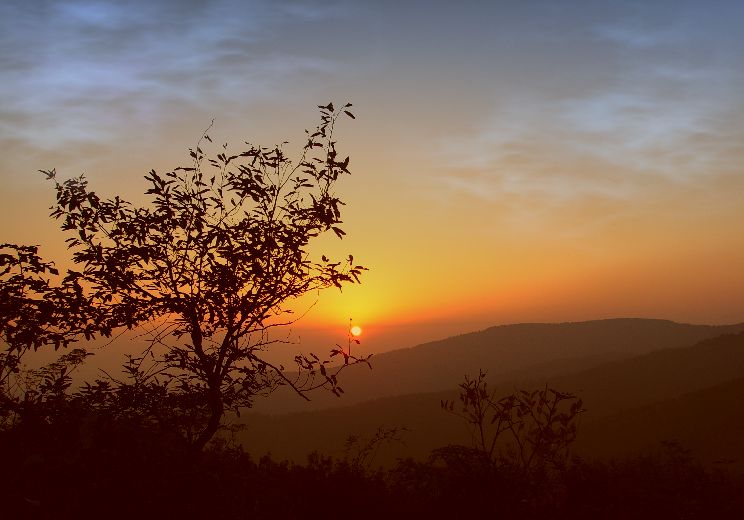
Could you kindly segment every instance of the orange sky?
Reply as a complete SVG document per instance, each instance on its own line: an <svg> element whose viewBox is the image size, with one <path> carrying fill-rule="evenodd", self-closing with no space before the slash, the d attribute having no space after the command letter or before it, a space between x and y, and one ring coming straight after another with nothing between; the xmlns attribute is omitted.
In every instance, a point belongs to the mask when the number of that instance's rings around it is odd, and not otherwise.
<svg viewBox="0 0 744 520"><path fill-rule="evenodd" d="M151 168L163 171L186 163L187 151L214 116L216 142L301 143L304 129L315 125L317 103L353 101L357 118L338 127L340 153L351 155L352 175L341 185L347 238L324 242L317 250L342 257L350 253L370 269L360 286L324 293L296 330L307 347L343 341L349 317L364 327L363 348L378 351L508 322L576 320L622 316L658 317L697 323L730 323L744 320L744 98L744 41L737 22L744 13L737 2L721 2L716 10L689 3L573 2L538 10L514 2L495 11L489 2L454 10L449 3L328 3L260 2L245 12L238 2L224 1L171 16L175 5L165 1L136 14L102 3L45 3L35 11L24 3L8 2L2 9L2 95L0 173L3 183L0 208L2 242L41 243L46 256L64 261L63 237L47 217L54 193L36 170L56 167L62 178L85 172L96 192L140 198L143 174ZM311 299L295 304L302 310Z"/></svg>

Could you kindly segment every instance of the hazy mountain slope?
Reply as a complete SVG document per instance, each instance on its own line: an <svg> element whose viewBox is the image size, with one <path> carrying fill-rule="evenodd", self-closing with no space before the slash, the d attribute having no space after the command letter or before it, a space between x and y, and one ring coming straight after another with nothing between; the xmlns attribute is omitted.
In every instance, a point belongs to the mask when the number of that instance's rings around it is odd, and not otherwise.
<svg viewBox="0 0 744 520"><path fill-rule="evenodd" d="M629 359L608 363L587 371L547 379L551 386L583 396L586 408L592 411L591 417L605 416L624 409L667 399L703 389L717 384L744 376L744 333L725 335L703 341L691 347L664 350Z"/></svg>
<svg viewBox="0 0 744 520"><path fill-rule="evenodd" d="M456 397L455 391L400 396L395 398L384 398L348 407L281 415L274 415L250 413L241 419L248 427L238 435L248 453L259 455L269 452L277 458L304 461L308 453L315 450L325 454L343 456L344 444L349 435L371 436L380 427L406 427L409 431L401 435L407 445L391 445L382 449L379 457L389 460L406 456L425 457L432 448L455 442L460 443L469 442L467 431L457 418L445 414L440 407L440 398Z"/></svg>
<svg viewBox="0 0 744 520"><path fill-rule="evenodd" d="M582 425L581 434L576 445L577 452L590 457L617 457L657 449L662 440L677 441L684 447L692 450L695 456L707 462L729 460L744 467L744 377L723 384L643 407L628 410L594 421L587 421Z"/></svg>
<svg viewBox="0 0 744 520"><path fill-rule="evenodd" d="M583 398L587 411L582 418L582 436L598 437L582 445L593 453L612 454L611 445L604 452L598 449L613 431L606 421L619 420L623 425L624 437L640 439L634 445L655 439L654 433L644 436L645 421L635 421L634 409L657 404L662 408L682 396L699 392L702 397L696 397L696 412L689 416L669 411L677 419L674 428L682 432L699 431L697 444L705 444L704 423L723 424L744 416L744 391L738 395L739 406L721 405L715 400L706 405L704 398L715 399L714 392L706 395L706 389L744 377L744 332L706 340L693 346L654 352L629 359L611 362L575 374L551 378L550 386L565 391L575 391ZM314 449L336 455L342 454L344 441L349 434L371 435L378 427L405 426L411 430L405 436L408 446L386 448L380 456L391 460L398 456L424 456L432 449L450 443L467 443L469 439L465 424L440 410L440 400L457 398L456 385L462 377L453 380L452 390L384 398L344 408L275 416L252 414L245 419L249 426L241 435L248 450L257 454L272 451L276 456L302 460L306 454ZM517 380L491 386L504 395L517 387L535 387L536 381ZM629 420L615 419L622 411L630 411ZM676 405L682 411L685 405Z"/></svg>
<svg viewBox="0 0 744 520"><path fill-rule="evenodd" d="M313 393L311 402L304 401L287 389L281 389L269 398L256 401L256 410L265 413L283 413L346 406L381 397L440 390L451 387L467 373L477 373L478 369L487 367L491 375L504 380L543 379L564 373L591 367L610 360L624 358L663 349L691 345L701 340L744 329L744 324L725 326L690 325L661 320L637 319L612 319L584 322L553 324L520 324L493 327L485 330L373 356L371 372L366 366L350 366L340 378L346 394L340 399L324 391Z"/></svg>

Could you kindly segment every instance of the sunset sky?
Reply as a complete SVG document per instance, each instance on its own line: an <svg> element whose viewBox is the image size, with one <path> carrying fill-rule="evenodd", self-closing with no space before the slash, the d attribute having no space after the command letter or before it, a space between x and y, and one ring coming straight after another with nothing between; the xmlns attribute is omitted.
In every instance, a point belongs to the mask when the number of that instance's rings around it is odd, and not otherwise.
<svg viewBox="0 0 744 520"><path fill-rule="evenodd" d="M322 251L341 257L349 253L370 269L361 286L323 293L299 328L313 342L342 337L350 316L364 328L363 346L375 352L506 322L579 320L625 316L654 317L697 323L735 323L744 319L744 1L547 1L417 2L157 1L102 2L5 0L0 3L0 210L1 242L39 243L45 256L65 264L64 236L47 216L55 194L37 170L55 167L62 179L84 173L98 194L142 200L143 176L151 167L161 172L188 163L188 150L214 117L216 142L303 143L303 130L317 124L317 104L353 102L356 120L344 120L338 128L339 151L351 157L351 174L338 189L345 203L345 239L324 241Z"/></svg>

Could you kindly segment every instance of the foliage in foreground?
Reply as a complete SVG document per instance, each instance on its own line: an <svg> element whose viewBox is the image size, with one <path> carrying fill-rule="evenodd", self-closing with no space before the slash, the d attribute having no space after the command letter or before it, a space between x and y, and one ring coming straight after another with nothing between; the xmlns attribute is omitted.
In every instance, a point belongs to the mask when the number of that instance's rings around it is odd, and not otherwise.
<svg viewBox="0 0 744 520"><path fill-rule="evenodd" d="M351 456L337 461L314 453L304 465L273 461L268 455L257 460L223 440L199 454L167 432L144 428L139 423L88 414L71 407L51 426L29 424L0 432L0 454L3 464L0 498L9 517L144 518L208 518L223 517L264 519L319 518L347 515L357 518L457 518L477 514L516 518L736 518L744 512L744 480L701 466L683 451L672 445L658 454L608 463L576 460L556 472L526 471L517 465L492 465L476 450L461 449L458 457L432 457L426 461L402 460L388 470L368 470Z"/></svg>
<svg viewBox="0 0 744 520"><path fill-rule="evenodd" d="M567 442L549 444L562 449L532 449L556 438L555 431L572 433L578 400L561 398L545 390L521 393L526 400L518 407L500 407L496 410L514 412L514 441L526 446L524 453L485 451L477 434L472 446L447 446L433 451L427 460L402 459L388 469L374 469L374 454L391 442L400 442L402 430L380 428L372 437L349 437L344 458L337 460L315 453L303 464L275 461L268 455L256 460L233 443L227 430L203 452L194 451L186 432L192 420L187 402L174 401L174 395L157 386L137 383L138 360L131 359L132 382L112 388L88 387L71 393L56 373L80 361L72 355L36 375L36 396L23 404L15 422L5 421L0 428L0 499L10 517L35 518L206 518L223 517L261 519L326 518L345 514L359 519L400 518L457 518L480 515L520 518L613 519L636 518L740 518L744 513L744 477L702 467L680 446L671 443L655 454L610 463L563 457ZM490 419L488 414L467 415L475 404L471 397L492 397L486 392L472 394L472 389L486 389L481 377L461 385L464 417ZM564 403L570 415L541 414L539 410L561 410ZM536 454L526 465L524 454ZM526 418L520 423L516 411Z"/></svg>

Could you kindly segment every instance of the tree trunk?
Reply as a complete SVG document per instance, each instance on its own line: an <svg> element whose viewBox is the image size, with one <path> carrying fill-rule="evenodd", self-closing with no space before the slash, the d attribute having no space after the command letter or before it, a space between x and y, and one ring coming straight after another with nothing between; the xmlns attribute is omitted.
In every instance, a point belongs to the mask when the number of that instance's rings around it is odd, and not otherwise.
<svg viewBox="0 0 744 520"><path fill-rule="evenodd" d="M213 437L220 427L221 420L224 413L224 406L219 391L209 391L209 397L210 417L206 426L194 443L193 447L197 451L202 451L206 445Z"/></svg>

